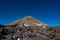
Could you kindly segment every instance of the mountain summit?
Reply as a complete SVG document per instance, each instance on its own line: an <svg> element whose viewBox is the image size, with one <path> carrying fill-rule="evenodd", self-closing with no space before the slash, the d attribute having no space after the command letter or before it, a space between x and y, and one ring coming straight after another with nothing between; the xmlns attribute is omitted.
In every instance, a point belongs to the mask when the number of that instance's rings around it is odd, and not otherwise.
<svg viewBox="0 0 60 40"><path fill-rule="evenodd" d="M22 18L16 21L4 26L2 25L0 25L0 40L60 40L60 27L51 27L40 21L30 16L29 16ZM59 30L58 31L58 29L59 29Z"/></svg>
<svg viewBox="0 0 60 40"><path fill-rule="evenodd" d="M21 27L24 26L26 27L31 26L37 26L41 27L42 25L42 28L46 28L47 25L40 21L36 19L31 16L27 16L27 17L22 18L16 21L9 24L7 25L17 25Z"/></svg>

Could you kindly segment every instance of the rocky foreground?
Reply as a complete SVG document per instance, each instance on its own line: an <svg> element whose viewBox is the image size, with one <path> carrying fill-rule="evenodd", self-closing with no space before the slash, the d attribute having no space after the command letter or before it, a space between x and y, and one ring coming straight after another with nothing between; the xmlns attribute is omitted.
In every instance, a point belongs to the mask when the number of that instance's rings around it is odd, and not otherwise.
<svg viewBox="0 0 60 40"><path fill-rule="evenodd" d="M0 25L0 40L60 40L60 29L58 30L58 29L56 29L57 27L55 28L55 27L51 27L38 21L37 21L31 17L26 17L22 19L7 25L9 25L3 26L3 25ZM27 19L27 20L26 20ZM29 20L29 21L28 20ZM60 27L59 27L60 28Z"/></svg>

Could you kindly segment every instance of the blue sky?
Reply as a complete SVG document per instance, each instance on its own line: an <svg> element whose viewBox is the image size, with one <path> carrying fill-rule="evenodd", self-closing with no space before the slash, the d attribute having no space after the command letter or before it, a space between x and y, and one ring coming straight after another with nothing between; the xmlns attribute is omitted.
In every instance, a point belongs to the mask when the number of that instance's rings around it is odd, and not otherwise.
<svg viewBox="0 0 60 40"><path fill-rule="evenodd" d="M55 26L59 26L60 24L60 0L0 0L0 24L7 24L14 21L19 19L25 16L32 16L37 19L49 25Z"/></svg>

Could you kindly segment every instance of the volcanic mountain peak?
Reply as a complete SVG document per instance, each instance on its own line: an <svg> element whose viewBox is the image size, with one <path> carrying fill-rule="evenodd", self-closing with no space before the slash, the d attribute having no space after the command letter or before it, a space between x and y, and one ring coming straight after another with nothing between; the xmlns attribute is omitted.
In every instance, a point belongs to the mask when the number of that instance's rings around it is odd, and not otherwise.
<svg viewBox="0 0 60 40"><path fill-rule="evenodd" d="M28 17L24 17L27 18L32 18L32 16L26 16Z"/></svg>
<svg viewBox="0 0 60 40"><path fill-rule="evenodd" d="M28 26L44 26L44 29L46 25L47 27L47 25L43 23L38 20L37 20L31 16L26 16L28 17L25 17L16 21L9 24L10 25L16 25L17 23L18 26L22 26L23 25L27 27Z"/></svg>
<svg viewBox="0 0 60 40"><path fill-rule="evenodd" d="M11 23L7 25L0 25L0 40L60 40L60 26L55 27L49 26L48 26L45 24L41 22L30 16L26 16L28 17L25 17L16 21Z"/></svg>

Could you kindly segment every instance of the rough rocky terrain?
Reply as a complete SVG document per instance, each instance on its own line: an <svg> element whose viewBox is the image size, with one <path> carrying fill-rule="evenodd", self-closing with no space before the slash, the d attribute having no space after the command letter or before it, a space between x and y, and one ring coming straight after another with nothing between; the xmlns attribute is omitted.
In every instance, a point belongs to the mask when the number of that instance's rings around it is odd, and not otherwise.
<svg viewBox="0 0 60 40"><path fill-rule="evenodd" d="M0 25L0 40L60 40L60 27L56 27L48 26L48 25L41 22L30 16L26 17L25 17L16 21L11 23L7 25L2 26L4 25Z"/></svg>

